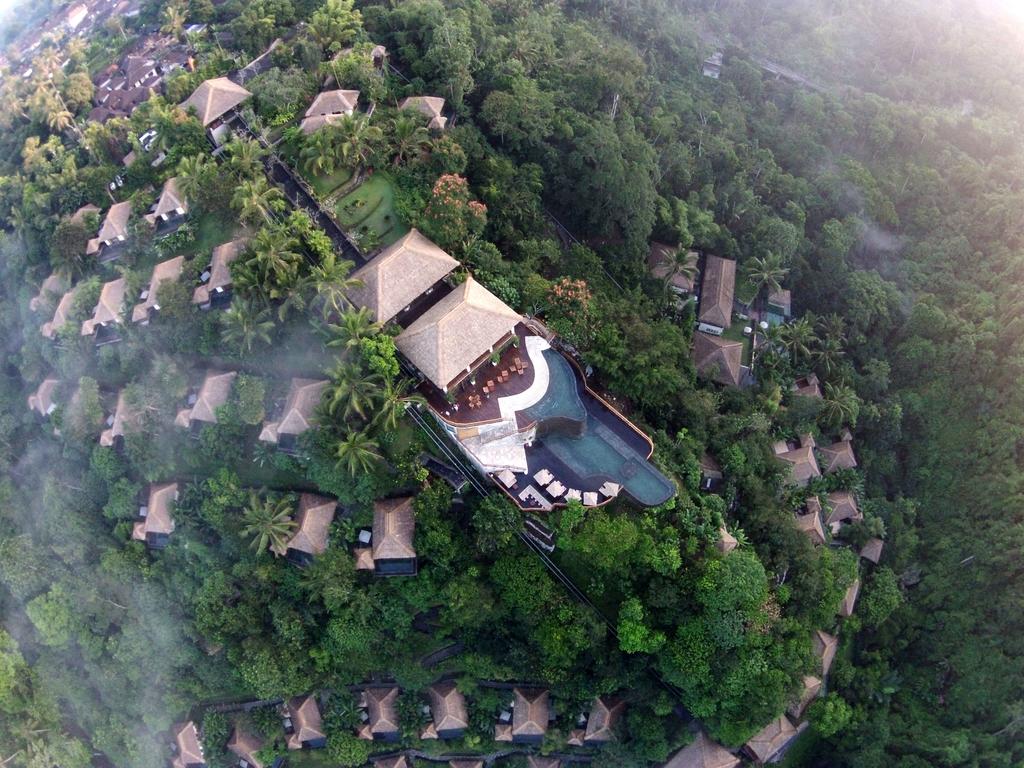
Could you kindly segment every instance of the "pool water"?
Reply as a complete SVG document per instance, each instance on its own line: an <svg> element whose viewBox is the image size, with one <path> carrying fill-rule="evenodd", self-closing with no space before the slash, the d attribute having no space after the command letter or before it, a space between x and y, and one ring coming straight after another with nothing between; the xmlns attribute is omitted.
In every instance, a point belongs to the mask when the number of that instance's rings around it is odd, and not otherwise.
<svg viewBox="0 0 1024 768"><path fill-rule="evenodd" d="M665 502L675 494L675 486L646 459L647 443L641 440L622 419L584 391L570 363L557 351L550 349L543 353L549 366L550 378L547 392L541 401L524 411L529 421L538 421L538 432L545 447L583 479L593 478L596 483L609 479L620 484L629 495L644 506L655 506ZM583 425L581 430L558 429L545 434L543 422L550 419L561 420L567 419ZM610 425L609 421L622 431L624 438Z"/></svg>

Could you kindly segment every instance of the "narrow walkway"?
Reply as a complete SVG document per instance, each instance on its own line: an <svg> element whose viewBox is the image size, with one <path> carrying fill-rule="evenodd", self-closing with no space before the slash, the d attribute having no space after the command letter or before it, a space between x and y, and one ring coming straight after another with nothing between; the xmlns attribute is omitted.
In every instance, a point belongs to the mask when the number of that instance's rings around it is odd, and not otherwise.
<svg viewBox="0 0 1024 768"><path fill-rule="evenodd" d="M540 401L548 391L550 370L543 352L551 347L546 340L538 336L527 336L525 340L525 347L534 371L534 380L527 389L520 393L503 397L498 400L499 409L502 419L512 421L515 425L516 413L530 407Z"/></svg>

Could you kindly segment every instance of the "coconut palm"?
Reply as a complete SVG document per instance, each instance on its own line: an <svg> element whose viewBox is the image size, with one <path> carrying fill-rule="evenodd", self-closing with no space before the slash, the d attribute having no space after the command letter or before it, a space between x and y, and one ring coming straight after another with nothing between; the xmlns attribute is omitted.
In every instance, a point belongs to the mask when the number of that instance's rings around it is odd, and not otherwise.
<svg viewBox="0 0 1024 768"><path fill-rule="evenodd" d="M248 355L258 343L269 345L274 324L270 317L270 310L266 308L259 308L250 301L236 298L227 311L223 315L223 339L227 342L235 345L244 353Z"/></svg>
<svg viewBox="0 0 1024 768"><path fill-rule="evenodd" d="M340 361L327 373L330 380L325 392L324 401L327 412L334 417L341 416L345 419L357 417L365 421L378 396L381 378L378 374L366 374L357 362Z"/></svg>
<svg viewBox="0 0 1024 768"><path fill-rule="evenodd" d="M837 429L845 425L852 427L856 426L856 422L859 415L860 399L852 388L844 385L835 385L831 383L826 383L824 389L824 396L819 414L819 418L823 426L833 429Z"/></svg>
<svg viewBox="0 0 1024 768"><path fill-rule="evenodd" d="M772 253L765 257L757 257L752 259L747 266L747 280L755 289L755 299L765 290L770 294L781 290L781 282L790 271L783 267L779 258Z"/></svg>
<svg viewBox="0 0 1024 768"><path fill-rule="evenodd" d="M322 312L325 319L341 313L345 309L352 306L347 296L348 291L362 286L362 281L351 277L351 270L354 265L351 261L338 258L333 251L311 270L317 293L322 303Z"/></svg>
<svg viewBox="0 0 1024 768"><path fill-rule="evenodd" d="M394 153L393 164L397 166L402 165L411 159L415 159L419 157L429 143L430 137L419 116L402 113L396 118L391 127L391 146Z"/></svg>
<svg viewBox="0 0 1024 768"><path fill-rule="evenodd" d="M188 200L196 200L206 183L209 174L215 162L206 155L200 154L190 157L185 157L180 160L176 169L177 185L181 194Z"/></svg>
<svg viewBox="0 0 1024 768"><path fill-rule="evenodd" d="M272 298L277 298L273 293L274 286L287 283L296 277L302 257L298 251L299 241L280 228L265 226L254 237L251 245L252 259L257 266L259 273L263 275L268 284L263 287Z"/></svg>
<svg viewBox="0 0 1024 768"><path fill-rule="evenodd" d="M829 336L819 341L814 351L814 358L818 367L827 376L831 375L839 366L845 354L840 340L833 336Z"/></svg>
<svg viewBox="0 0 1024 768"><path fill-rule="evenodd" d="M164 22L160 28L161 32L175 37L180 39L183 34L186 17L184 12L181 7L176 4L171 4L166 7L163 14Z"/></svg>
<svg viewBox="0 0 1024 768"><path fill-rule="evenodd" d="M325 126L307 138L299 154L305 170L310 174L328 176L334 173L337 167L339 152L339 144L336 139L336 135L330 126Z"/></svg>
<svg viewBox="0 0 1024 768"><path fill-rule="evenodd" d="M339 138L339 151L342 164L350 168L356 168L364 164L372 151L373 145L381 141L383 134L379 127L370 124L368 118L346 115L332 127L336 132Z"/></svg>
<svg viewBox="0 0 1024 768"><path fill-rule="evenodd" d="M309 304L313 283L311 276L307 275L297 275L294 279L290 279L273 287L270 292L271 297L282 301L278 306L277 314L279 322L283 322L294 312L301 315Z"/></svg>
<svg viewBox="0 0 1024 768"><path fill-rule="evenodd" d="M293 516L293 504L287 496L276 500L261 500L259 494L251 492L248 506L243 515L242 535L251 538L251 545L254 550L261 552L268 548L277 556L284 552L296 526Z"/></svg>
<svg viewBox="0 0 1024 768"><path fill-rule="evenodd" d="M395 380L391 379L385 382L380 394L377 414L373 421L374 426L381 430L391 432L397 429L398 421L411 404L425 404L426 400L421 395L409 392L413 381L406 379Z"/></svg>
<svg viewBox="0 0 1024 768"><path fill-rule="evenodd" d="M273 213L283 204L284 196L280 189L269 184L265 177L261 175L249 180L243 180L232 197L232 207L239 212L240 217L243 221L252 223L261 220L269 220Z"/></svg>
<svg viewBox="0 0 1024 768"><path fill-rule="evenodd" d="M52 132L57 133L62 132L75 125L72 113L66 109L57 109L49 114L47 121L49 127Z"/></svg>
<svg viewBox="0 0 1024 768"><path fill-rule="evenodd" d="M845 320L839 315L835 313L830 314L822 317L818 320L817 326L821 335L826 338L832 338L836 340L842 345L845 341Z"/></svg>
<svg viewBox="0 0 1024 768"><path fill-rule="evenodd" d="M805 360L811 356L811 350L816 338L813 327L807 318L802 318L784 326L781 341L787 351L794 366L801 360Z"/></svg>
<svg viewBox="0 0 1024 768"><path fill-rule="evenodd" d="M360 431L351 431L335 445L335 456L338 468L345 467L353 477L362 472L370 472L382 458L379 452L379 445L365 433Z"/></svg>
<svg viewBox="0 0 1024 768"><path fill-rule="evenodd" d="M266 154L266 150L255 139L239 138L234 138L226 145L225 150L230 159L229 164L243 178L253 178L263 173L262 161Z"/></svg>
<svg viewBox="0 0 1024 768"><path fill-rule="evenodd" d="M327 347L337 347L342 346L348 349L358 346L363 338L372 338L381 331L381 325L374 320L372 312L365 306L358 309L349 309L342 314L338 324L327 324L328 331L334 338L327 342Z"/></svg>

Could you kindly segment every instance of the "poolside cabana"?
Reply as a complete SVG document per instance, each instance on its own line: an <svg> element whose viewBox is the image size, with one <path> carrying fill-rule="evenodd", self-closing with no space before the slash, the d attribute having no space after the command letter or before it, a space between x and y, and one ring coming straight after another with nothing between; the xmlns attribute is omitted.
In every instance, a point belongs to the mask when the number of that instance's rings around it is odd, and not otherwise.
<svg viewBox="0 0 1024 768"><path fill-rule="evenodd" d="M566 495L566 500L574 500L579 501L583 498L581 492L577 489L569 489Z"/></svg>
<svg viewBox="0 0 1024 768"><path fill-rule="evenodd" d="M617 496L621 490L621 486L618 484L607 480L598 490L603 495L608 498L613 498Z"/></svg>
<svg viewBox="0 0 1024 768"><path fill-rule="evenodd" d="M595 492L587 492L583 494L583 501L584 505L592 507L598 505L598 494Z"/></svg>
<svg viewBox="0 0 1024 768"><path fill-rule="evenodd" d="M535 481L542 486L546 486L554 480L552 473L546 468L543 468L533 475Z"/></svg>
<svg viewBox="0 0 1024 768"><path fill-rule="evenodd" d="M513 472L507 469L502 469L497 475L500 482L507 488L511 488L515 486L517 481Z"/></svg>
<svg viewBox="0 0 1024 768"><path fill-rule="evenodd" d="M558 498L564 495L567 489L561 482L555 480L547 486L547 493L554 498Z"/></svg>

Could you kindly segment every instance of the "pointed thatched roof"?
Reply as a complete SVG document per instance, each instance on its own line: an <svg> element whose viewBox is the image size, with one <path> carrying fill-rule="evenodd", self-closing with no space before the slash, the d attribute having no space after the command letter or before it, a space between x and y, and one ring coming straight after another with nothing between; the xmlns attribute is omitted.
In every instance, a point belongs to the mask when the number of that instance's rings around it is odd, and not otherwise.
<svg viewBox="0 0 1024 768"><path fill-rule="evenodd" d="M822 460L822 472L826 474L842 469L852 469L858 465L852 447L852 441L847 433L846 439L842 439L828 446L818 448L819 453Z"/></svg>
<svg viewBox="0 0 1024 768"><path fill-rule="evenodd" d="M405 99L398 104L399 109L404 110L409 109L417 111L429 119L429 128L436 130L442 130L446 125L448 119L442 115L445 101L442 97L424 96L413 96Z"/></svg>
<svg viewBox="0 0 1024 768"><path fill-rule="evenodd" d="M372 555L374 560L398 560L416 558L416 553L413 544L415 525L415 517L412 497L402 497L402 498L379 500L374 503L374 514L372 538Z"/></svg>
<svg viewBox="0 0 1024 768"><path fill-rule="evenodd" d="M791 704L787 710L789 715L798 720L802 717L806 709L814 699L820 694L822 687L822 680L816 676L804 675L803 679L801 692L799 698Z"/></svg>
<svg viewBox="0 0 1024 768"><path fill-rule="evenodd" d="M362 693L368 716L368 725L373 736L386 736L394 734L399 732L397 704L400 689L394 686L389 687L368 687Z"/></svg>
<svg viewBox="0 0 1024 768"><path fill-rule="evenodd" d="M835 656L838 645L838 640L835 636L820 630L816 630L812 636L814 654L820 660L822 676L827 676Z"/></svg>
<svg viewBox="0 0 1024 768"><path fill-rule="evenodd" d="M210 423L217 423L216 410L227 402L237 372L208 373L197 395L196 401L191 408L186 408L179 412L175 422L180 426L188 427L193 421L200 421Z"/></svg>
<svg viewBox="0 0 1024 768"><path fill-rule="evenodd" d="M127 405L124 388L119 393L113 415L112 425L101 433L99 441L101 446L109 447L113 445L116 438L124 436L127 424L137 419L138 414Z"/></svg>
<svg viewBox="0 0 1024 768"><path fill-rule="evenodd" d="M244 731L236 726L233 731L231 738L227 744L227 748L234 754L241 759L246 761L252 768L263 768L263 763L257 759L256 754L262 747L262 740L255 736Z"/></svg>
<svg viewBox="0 0 1024 768"><path fill-rule="evenodd" d="M428 694L433 722L437 732L459 731L468 727L468 716L465 699L459 691L454 681L449 680L436 683L428 689Z"/></svg>
<svg viewBox="0 0 1024 768"><path fill-rule="evenodd" d="M361 281L362 285L349 291L350 300L356 305L369 308L377 322L384 323L389 322L418 297L459 266L456 260L414 228L403 237L385 249L367 264L352 275L353 279Z"/></svg>
<svg viewBox="0 0 1024 768"><path fill-rule="evenodd" d="M132 314L132 321L138 323L147 320L150 316L151 310L158 309L157 296L160 285L165 282L176 282L179 278L183 269L184 261L184 256L179 256L161 262L154 266L146 297L143 301L135 305Z"/></svg>
<svg viewBox="0 0 1024 768"><path fill-rule="evenodd" d="M877 565L880 560L884 546L883 540L879 538L870 538L861 549L859 555L863 558Z"/></svg>
<svg viewBox="0 0 1024 768"><path fill-rule="evenodd" d="M739 386L742 380L742 365L743 343L739 341L731 341L718 336L698 331L693 336L692 358L696 369L702 375L727 386Z"/></svg>
<svg viewBox="0 0 1024 768"><path fill-rule="evenodd" d="M57 333L68 321L78 287L76 286L64 294L56 307L53 318L41 326L41 332L44 337L51 339L55 337Z"/></svg>
<svg viewBox="0 0 1024 768"><path fill-rule="evenodd" d="M290 699L287 703L287 708L292 720L294 732L288 736L287 743L288 749L294 750L301 749L304 742L312 741L324 738L321 716L315 697L311 694Z"/></svg>
<svg viewBox="0 0 1024 768"><path fill-rule="evenodd" d="M858 597L861 584L859 577L853 581L848 588L841 603L838 614L843 617L849 617L853 614Z"/></svg>
<svg viewBox="0 0 1024 768"><path fill-rule="evenodd" d="M193 721L190 721L173 726L172 733L177 751L171 764L176 768L189 768L193 766L205 765L205 759L202 746L199 740L198 731Z"/></svg>
<svg viewBox="0 0 1024 768"><path fill-rule="evenodd" d="M549 721L549 706L550 696L547 689L527 689L516 687L513 691L515 703L513 710L512 731L513 738L520 737L541 737L547 732Z"/></svg>
<svg viewBox="0 0 1024 768"><path fill-rule="evenodd" d="M97 326L112 323L122 323L124 296L126 285L125 278L118 278L103 285L93 317L83 322L80 335L89 336L95 332Z"/></svg>
<svg viewBox="0 0 1024 768"><path fill-rule="evenodd" d="M737 547L738 543L737 539L731 534L725 526L719 527L719 538L715 545L719 552L723 554L727 554L732 551Z"/></svg>
<svg viewBox="0 0 1024 768"><path fill-rule="evenodd" d="M625 710L626 704L625 700L617 697L597 697L594 701L588 717L584 738L585 743L603 743L614 739L614 728L621 718Z"/></svg>
<svg viewBox="0 0 1024 768"><path fill-rule="evenodd" d="M218 246L213 249L210 270L210 276L206 283L197 287L194 292L192 300L194 304L205 304L210 301L212 295L219 289L223 290L232 284L230 265L246 247L248 239L242 238Z"/></svg>
<svg viewBox="0 0 1024 768"><path fill-rule="evenodd" d="M780 715L780 717L773 721L747 742L746 748L759 763L767 762L773 757L797 734L797 730L785 715Z"/></svg>
<svg viewBox="0 0 1024 768"><path fill-rule="evenodd" d="M734 297L736 266L735 261L712 255L707 255L702 280L698 321L725 329L731 325L731 317Z"/></svg>
<svg viewBox="0 0 1024 768"><path fill-rule="evenodd" d="M863 514L859 509L854 494L849 491L834 491L828 495L828 501L831 509L825 522L835 530L843 523L847 521L858 521L863 519Z"/></svg>
<svg viewBox="0 0 1024 768"><path fill-rule="evenodd" d="M108 211L97 235L98 239L102 241L114 241L128 236L128 228L132 207L129 201L113 204Z"/></svg>
<svg viewBox="0 0 1024 768"><path fill-rule="evenodd" d="M188 203L178 189L178 181L177 177L172 177L164 183L162 191L152 215L156 217L163 215L175 214L179 208L186 214L188 210Z"/></svg>
<svg viewBox="0 0 1024 768"><path fill-rule="evenodd" d="M820 476L820 471L814 451L815 447L815 442L812 435L809 434L802 436L797 447L792 448L784 443L775 446L776 457L790 465L790 482L801 487L805 486L812 479Z"/></svg>
<svg viewBox="0 0 1024 768"><path fill-rule="evenodd" d="M427 311L395 339L396 347L435 385L444 390L511 333L522 317L470 276L464 282Z"/></svg>
<svg viewBox="0 0 1024 768"><path fill-rule="evenodd" d="M796 515L797 527L808 536L815 546L826 544L826 539L824 530L821 519L821 505L817 496L812 496L807 499L806 506L806 513Z"/></svg>
<svg viewBox="0 0 1024 768"><path fill-rule="evenodd" d="M47 416L55 409L55 401L54 396L59 385L59 380L55 378L47 378L42 381L37 389L28 399L28 405L29 409L37 412L43 416Z"/></svg>
<svg viewBox="0 0 1024 768"><path fill-rule="evenodd" d="M147 541L147 534L170 534L176 529L172 514L173 506L178 497L179 488L177 483L151 484L148 495L146 517L133 525L132 538L141 541Z"/></svg>
<svg viewBox="0 0 1024 768"><path fill-rule="evenodd" d="M322 394L328 383L326 380L317 380L294 378L291 382L287 399L280 419L272 422L266 422L259 436L260 441L277 442L281 435L301 435L314 425L314 414L320 402Z"/></svg>
<svg viewBox="0 0 1024 768"><path fill-rule="evenodd" d="M297 526L295 532L282 551L276 553L282 555L290 549L303 552L313 556L321 554L326 550L329 531L337 505L334 499L304 492L300 498L295 520Z"/></svg>
<svg viewBox="0 0 1024 768"><path fill-rule="evenodd" d="M811 373L806 376L796 379L792 387L794 394L798 396L804 396L822 399L822 392L819 380L815 373Z"/></svg>
<svg viewBox="0 0 1024 768"><path fill-rule="evenodd" d="M248 90L224 77L219 77L202 82L187 100L180 105L184 109L195 108L198 118L204 127L209 125L230 110L243 102L252 95Z"/></svg>
<svg viewBox="0 0 1024 768"><path fill-rule="evenodd" d="M735 768L741 762L737 757L720 745L709 738L703 731L699 731L694 741L673 755L662 768Z"/></svg>

